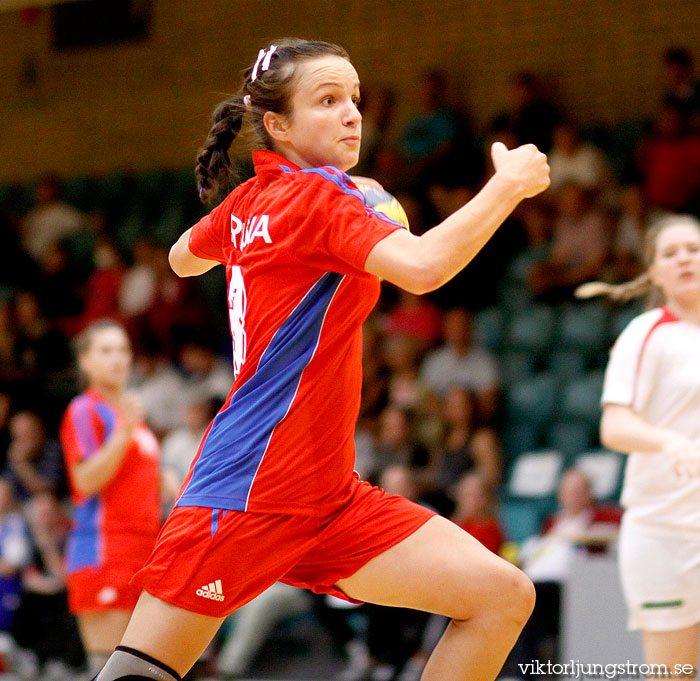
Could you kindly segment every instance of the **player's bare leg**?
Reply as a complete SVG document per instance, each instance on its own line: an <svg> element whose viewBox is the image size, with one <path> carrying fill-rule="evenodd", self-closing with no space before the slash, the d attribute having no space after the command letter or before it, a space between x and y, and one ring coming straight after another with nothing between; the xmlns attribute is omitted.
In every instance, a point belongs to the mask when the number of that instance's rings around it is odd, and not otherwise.
<svg viewBox="0 0 700 681"><path fill-rule="evenodd" d="M338 585L346 594L356 599L384 605L407 607L450 616L452 621L429 660L422 675L423 681L483 681L495 679L534 606L534 587L524 573L492 553L455 524L441 517L434 517L411 536L372 560L351 577L340 581Z"/></svg>
<svg viewBox="0 0 700 681"><path fill-rule="evenodd" d="M698 664L700 624L695 624L683 629L670 631L652 632L646 631L642 632L645 659L648 664L664 664L672 674L676 665L689 665L696 669Z"/></svg>
<svg viewBox="0 0 700 681"><path fill-rule="evenodd" d="M131 610L113 610L81 613L76 617L82 642L88 658L89 669L91 674L96 674L109 657L112 651L119 642L125 631L131 615Z"/></svg>
<svg viewBox="0 0 700 681"><path fill-rule="evenodd" d="M120 644L137 650L150 656L175 670L180 676L184 676L199 658L210 642L225 618L218 618L199 614L173 606L152 596L146 592L142 592Z"/></svg>

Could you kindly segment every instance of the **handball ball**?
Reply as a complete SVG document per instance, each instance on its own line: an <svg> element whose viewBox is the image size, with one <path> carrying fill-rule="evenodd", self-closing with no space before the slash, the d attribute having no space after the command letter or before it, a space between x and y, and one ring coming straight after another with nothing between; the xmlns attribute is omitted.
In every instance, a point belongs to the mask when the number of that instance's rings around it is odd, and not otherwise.
<svg viewBox="0 0 700 681"><path fill-rule="evenodd" d="M401 224L405 229L410 231L409 222L406 214L403 208L397 199L391 194L384 190L374 186L362 183L356 183L356 185L365 196L365 205L383 214L391 220Z"/></svg>

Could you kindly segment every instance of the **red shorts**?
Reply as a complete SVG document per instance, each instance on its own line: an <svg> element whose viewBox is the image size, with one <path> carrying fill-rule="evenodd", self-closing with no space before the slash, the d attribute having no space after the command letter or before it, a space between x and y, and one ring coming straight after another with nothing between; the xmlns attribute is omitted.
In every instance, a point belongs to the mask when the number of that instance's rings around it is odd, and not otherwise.
<svg viewBox="0 0 700 681"><path fill-rule="evenodd" d="M140 594L140 590L129 583L136 570L109 570L99 568L83 568L71 574L67 577L69 607L73 614L110 610L133 610Z"/></svg>
<svg viewBox="0 0 700 681"><path fill-rule="evenodd" d="M241 512L198 507L177 507L169 517L147 564L134 577L130 583L171 604L197 613L223 618L278 581L351 600L334 585L353 574L370 560L409 536L434 515L432 511L398 496L390 495L366 482L354 481L355 488L351 500L329 516L317 517Z"/></svg>

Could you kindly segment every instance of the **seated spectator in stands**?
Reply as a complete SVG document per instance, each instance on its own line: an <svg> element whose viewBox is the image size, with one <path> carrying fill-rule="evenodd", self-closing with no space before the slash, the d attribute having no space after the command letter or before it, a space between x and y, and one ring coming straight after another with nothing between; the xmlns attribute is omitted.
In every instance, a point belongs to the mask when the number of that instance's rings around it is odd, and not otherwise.
<svg viewBox="0 0 700 681"><path fill-rule="evenodd" d="M429 349L438 341L441 332L442 322L440 310L424 296L419 296L400 289L398 302L388 311L383 331L389 336L398 335L409 337L417 342L421 351Z"/></svg>
<svg viewBox="0 0 700 681"><path fill-rule="evenodd" d="M583 188L575 184L567 184L560 189L557 205L557 213L553 226L553 237L551 251L547 258L536 263L531 268L527 277L528 284L534 295L544 300L552 302L571 299L575 286L597 277L608 256L610 240L605 217L591 202Z"/></svg>
<svg viewBox="0 0 700 681"><path fill-rule="evenodd" d="M106 318L119 320L119 291L125 270L116 246L106 238L102 238L97 243L94 253L94 262L95 268L88 278L85 287L85 297L83 311L71 333L77 333L94 321Z"/></svg>
<svg viewBox="0 0 700 681"><path fill-rule="evenodd" d="M693 56L687 48L676 46L665 50L663 57L663 70L665 89L662 100L665 103L671 103L679 106L686 111L690 119L691 127L697 129L700 124L700 81L695 77Z"/></svg>
<svg viewBox="0 0 700 681"><path fill-rule="evenodd" d="M418 85L420 101L420 112L416 113L405 124L399 136L399 150L403 160L403 180L410 186L425 188L435 175L450 174L459 174L467 185L478 182L483 172L481 168L474 171L475 161L481 159L481 153L476 148L471 131L464 115L448 101L448 81L446 73L438 69L431 69L422 73Z"/></svg>
<svg viewBox="0 0 700 681"><path fill-rule="evenodd" d="M471 472L461 476L454 486L452 493L455 501L455 508L451 517L454 522L494 553L498 554L504 541L504 532L495 513L495 487L482 475L478 472Z"/></svg>
<svg viewBox="0 0 700 681"><path fill-rule="evenodd" d="M374 458L377 467L373 472L375 476L380 476L385 469L393 465L403 465L418 469L424 468L428 465L429 457L427 449L417 440L412 425L412 421L409 411L394 405L389 405L382 411L379 421L379 429L375 444Z"/></svg>
<svg viewBox="0 0 700 681"><path fill-rule="evenodd" d="M135 244L132 251L133 262L125 271L120 284L118 300L121 315L126 320L144 315L154 303L156 295L157 273L153 263L154 253L153 247L149 240L141 238Z"/></svg>
<svg viewBox="0 0 700 681"><path fill-rule="evenodd" d="M401 408L412 409L418 408L427 396L426 390L419 379L419 361L420 355L418 343L412 338L402 335L391 335L384 339L382 350L384 365L389 369L388 388L388 399L390 403Z"/></svg>
<svg viewBox="0 0 700 681"><path fill-rule="evenodd" d="M180 426L170 431L163 439L161 446L162 494L167 503L173 503L189 470L192 461L198 450L203 437L210 423L217 411L220 403L210 399L194 397L182 408L179 417Z"/></svg>
<svg viewBox="0 0 700 681"><path fill-rule="evenodd" d="M550 167L550 191L556 192L565 185L571 183L577 184L586 191L598 194L604 187L612 182L612 176L604 155L601 150L591 144L582 141L579 129L571 122L562 122L554 129L552 148L548 156L548 160Z"/></svg>
<svg viewBox="0 0 700 681"><path fill-rule="evenodd" d="M660 210L650 208L647 204L642 187L638 185L630 185L622 190L620 196L621 210L616 222L611 251L611 262L614 279L618 281L628 281L641 274L644 269L644 234L648 226L664 214Z"/></svg>
<svg viewBox="0 0 700 681"><path fill-rule="evenodd" d="M526 539L521 550L522 569L534 582L537 595L535 609L516 646L514 653L521 662L548 658L539 645L546 640L557 650L560 627L559 618L560 613L561 585L566 581L574 554L582 546L604 546L616 537L621 515L620 508L597 505L593 497L590 480L581 470L571 469L564 473L559 484L557 494L558 510L546 520L540 534ZM558 659L556 652L551 659Z"/></svg>
<svg viewBox="0 0 700 681"><path fill-rule="evenodd" d="M420 378L423 384L439 396L444 396L450 388L456 386L471 390L475 394L478 408L477 421L488 422L493 418L499 398L500 377L496 360L489 351L473 344L472 318L469 312L462 308L454 308L443 315L443 336L444 344L429 353L421 365Z"/></svg>
<svg viewBox="0 0 700 681"><path fill-rule="evenodd" d="M0 471L4 469L6 461L7 450L9 446L11 439L9 428L9 424L12 407L12 397L6 386L0 384Z"/></svg>
<svg viewBox="0 0 700 681"><path fill-rule="evenodd" d="M131 387L137 391L143 403L145 420L157 436L161 437L171 430L181 425L181 415L188 399L185 388L185 379L163 351L158 342L151 337L146 336L134 359L134 369Z"/></svg>
<svg viewBox="0 0 700 681"><path fill-rule="evenodd" d="M35 295L27 291L21 291L16 294L14 299L15 321L18 333L17 338L17 352L21 358L24 366L30 374L41 376L44 380L51 375L68 369L72 363L72 354L67 338L45 318Z"/></svg>
<svg viewBox="0 0 700 681"><path fill-rule="evenodd" d="M48 175L40 179L35 189L35 205L24 218L21 224L22 241L25 249L34 260L38 262L44 253L56 242L83 229L86 223L85 216L79 211L59 199L59 182L57 177Z"/></svg>
<svg viewBox="0 0 700 681"><path fill-rule="evenodd" d="M83 278L70 260L65 243L61 241L50 247L42 256L39 264L41 269L37 276L34 288L41 308L48 319L59 324L60 329L68 319L79 316L83 307L83 300L81 288Z"/></svg>
<svg viewBox="0 0 700 681"><path fill-rule="evenodd" d="M38 414L28 411L19 411L11 417L9 425L11 440L8 448L6 465L1 476L13 487L13 494L22 502L27 501L33 494L48 492L58 495L65 495L66 483L62 452L58 442L47 437L44 424Z"/></svg>
<svg viewBox="0 0 700 681"><path fill-rule="evenodd" d="M644 183L645 196L650 205L668 211L684 213L692 213L700 208L700 130L691 130L689 115L682 105L673 101L666 101L663 106L654 124L652 132L640 144L638 156Z"/></svg>
<svg viewBox="0 0 700 681"><path fill-rule="evenodd" d="M233 376L230 362L217 355L205 340L190 340L183 345L179 353L179 362L185 376L184 392L195 397L204 397L217 400L222 403L226 400L233 383Z"/></svg>
<svg viewBox="0 0 700 681"><path fill-rule="evenodd" d="M23 378L25 373L18 351L18 335L14 315L14 307L10 299L0 299L0 380L11 384Z"/></svg>
<svg viewBox="0 0 700 681"><path fill-rule="evenodd" d="M31 554L31 546L28 528L22 515L17 509L12 483L3 477L0 481L0 631L11 632L15 612L19 606L21 589L21 574L24 567L28 564Z"/></svg>
<svg viewBox="0 0 700 681"><path fill-rule="evenodd" d="M463 388L454 387L449 390L442 400L441 406L444 428L443 435L437 447L432 448L429 467L424 476L424 483L429 492L426 498L444 515L450 515L453 511L452 487L465 473L475 472L491 485L496 486L501 480L501 455L500 444L497 434L491 427L478 425L476 418L476 402L473 394Z"/></svg>
<svg viewBox="0 0 700 681"><path fill-rule="evenodd" d="M540 82L534 74L524 72L520 72L513 75L509 82L510 87L508 96L509 100L508 108L496 115L490 123L489 128L491 132L496 131L510 130L514 135L515 146L530 143L535 144L541 152L548 153L551 147L553 130L560 118L557 107L544 96Z"/></svg>
<svg viewBox="0 0 700 681"><path fill-rule="evenodd" d="M35 262L23 249L21 245L19 231L14 218L9 216L0 207L0 290L4 287L11 289L15 287L28 288L37 282L38 270Z"/></svg>
<svg viewBox="0 0 700 681"><path fill-rule="evenodd" d="M33 558L23 573L23 591L13 630L17 643L24 648L33 652L46 677L54 679L68 679L78 677L76 669L84 664L84 654L75 621L68 610L66 579L64 564L65 547L71 523L70 518L51 493L40 493L31 498L27 514L33 542Z"/></svg>

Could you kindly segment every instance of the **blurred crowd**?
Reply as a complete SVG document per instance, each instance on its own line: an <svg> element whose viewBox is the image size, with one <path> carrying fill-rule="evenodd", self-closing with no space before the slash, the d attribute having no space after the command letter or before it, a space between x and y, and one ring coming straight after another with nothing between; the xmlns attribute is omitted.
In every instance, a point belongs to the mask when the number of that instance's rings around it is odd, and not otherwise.
<svg viewBox="0 0 700 681"><path fill-rule="evenodd" d="M490 143L497 138L510 146L532 142L549 154L552 184L547 193L522 205L463 273L437 292L420 298L387 286L364 330L364 384L356 437L358 473L363 477L439 510L497 553L510 538L500 521L497 506L512 455L504 445L503 371L497 356L474 336L474 316L511 295L551 306L571 299L574 287L593 278L617 283L635 276L643 269L645 228L655 216L667 211L700 214L700 91L691 53L675 47L663 54L664 83L653 120L622 121L609 126L582 126L532 73L513 74L508 104L479 130L459 102L459 92L443 71L431 70L418 77L421 106L394 135L394 92L378 86L363 91L363 153L357 174L375 177L403 203L414 232L420 234L470 199L491 174ZM106 317L120 320L130 332L136 353L133 386L143 397L148 424L161 440L165 514L172 503L208 423L226 397L232 381L223 274L218 271L199 280L178 279L168 267L169 228L141 233L138 220L152 208L151 203L97 202L89 212L65 200L64 180L49 175L36 181L29 210L14 211L12 201L0 202L0 608L0 674L11 657L27 678L71 678L66 670L81 668L84 656L66 604L62 551L70 521L64 465L56 435L63 409L80 388L70 340L91 321ZM378 608L344 609L329 600L285 595L282 588L244 620L223 629L220 669L232 676L246 672L260 646L266 613L293 613L312 609L348 660L346 678L415 679L444 622ZM174 215L174 233L189 226L161 205L160 223ZM503 289L506 275L516 279L521 290Z"/></svg>

